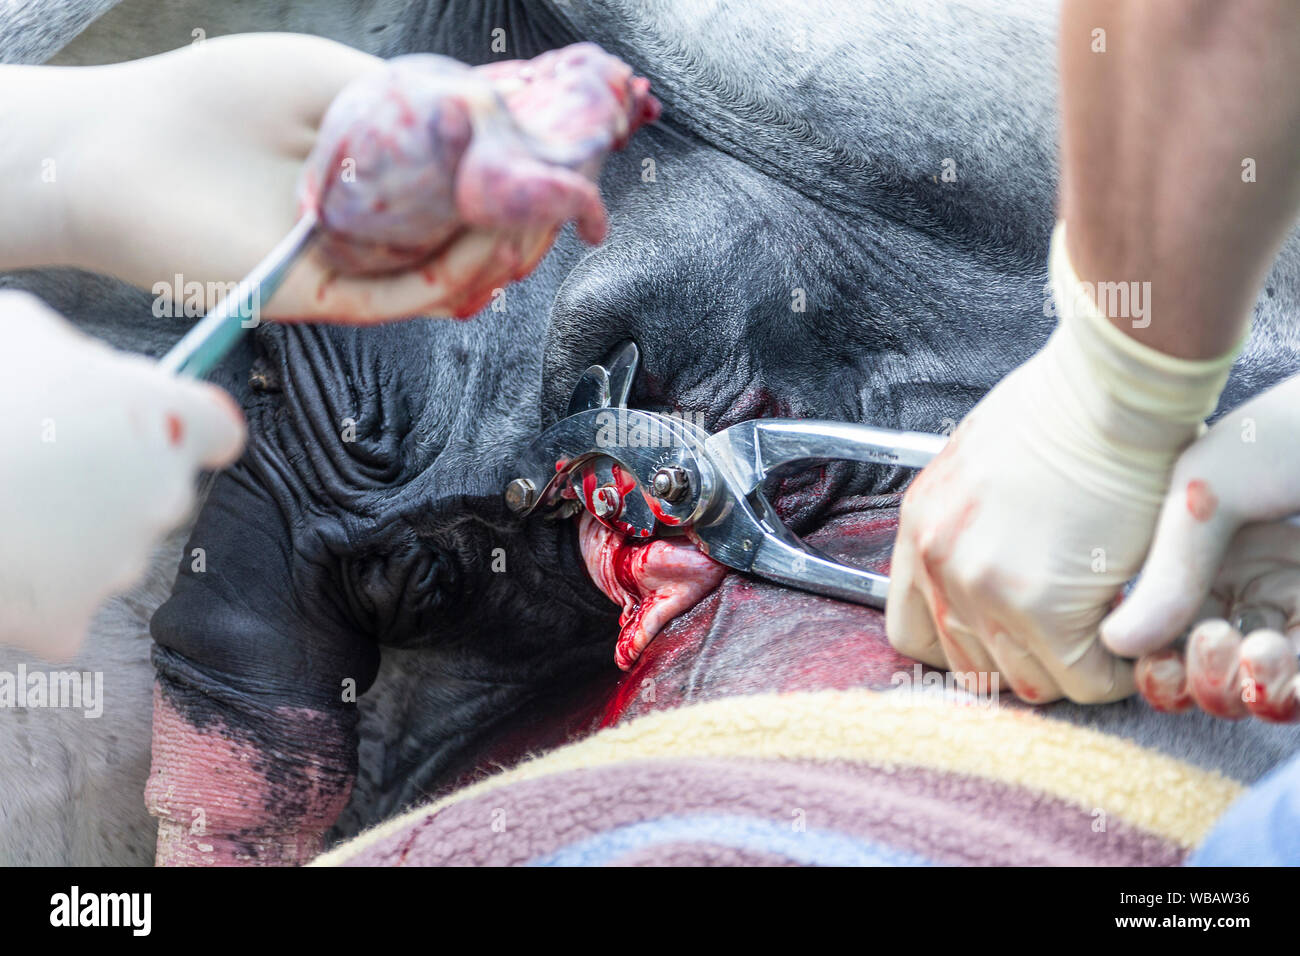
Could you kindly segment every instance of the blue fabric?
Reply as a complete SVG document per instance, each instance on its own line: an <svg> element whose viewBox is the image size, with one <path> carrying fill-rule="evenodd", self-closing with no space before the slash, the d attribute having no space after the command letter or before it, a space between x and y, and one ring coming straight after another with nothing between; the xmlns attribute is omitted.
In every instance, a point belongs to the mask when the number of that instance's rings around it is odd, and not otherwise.
<svg viewBox="0 0 1300 956"><path fill-rule="evenodd" d="M850 866L931 866L933 862L914 854L833 831L817 830L795 831L790 823L740 815L702 814L689 816L669 816L627 825L594 835L546 856L530 861L529 866L605 866L627 853L650 845L672 842L699 842L779 855L805 865Z"/></svg>
<svg viewBox="0 0 1300 956"><path fill-rule="evenodd" d="M1300 754L1267 775L1230 806L1188 862L1195 866L1300 866Z"/></svg>

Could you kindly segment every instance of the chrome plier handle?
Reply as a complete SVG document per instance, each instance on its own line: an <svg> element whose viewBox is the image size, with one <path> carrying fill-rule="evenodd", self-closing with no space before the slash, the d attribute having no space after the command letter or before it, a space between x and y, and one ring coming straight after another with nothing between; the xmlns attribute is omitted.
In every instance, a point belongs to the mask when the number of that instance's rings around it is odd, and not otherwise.
<svg viewBox="0 0 1300 956"><path fill-rule="evenodd" d="M882 608L888 595L889 577L840 563L802 540L785 526L762 491L766 480L795 463L822 460L843 460L916 468L924 467L945 446L945 436L883 429L859 424L823 420L757 419L736 424L706 439L705 453L716 476L714 498L692 524L692 534L709 556L728 566L803 590Z"/></svg>
<svg viewBox="0 0 1300 956"><path fill-rule="evenodd" d="M639 359L637 347L629 341L602 365L589 367L574 390L567 416L536 439L516 464L518 476L506 486L506 504L521 516L539 510L564 518L583 508L612 530L637 538L686 533L708 556L729 567L799 589L869 606L883 607L890 587L887 576L842 564L803 541L785 526L764 494L764 484L778 472L800 462L839 460L918 468L928 463L946 444L945 436L883 429L854 423L797 419L760 419L743 422L712 435L690 418L626 408Z"/></svg>

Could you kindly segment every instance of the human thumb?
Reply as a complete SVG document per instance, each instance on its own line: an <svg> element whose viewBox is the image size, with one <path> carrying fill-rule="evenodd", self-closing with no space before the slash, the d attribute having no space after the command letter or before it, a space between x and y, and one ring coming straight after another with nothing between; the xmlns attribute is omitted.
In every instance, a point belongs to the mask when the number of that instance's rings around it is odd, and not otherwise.
<svg viewBox="0 0 1300 956"><path fill-rule="evenodd" d="M1117 656L1135 658L1172 643L1191 625L1208 595L1230 541L1239 524L1239 519L1219 502L1209 482L1197 479L1175 482L1165 500L1153 542L1136 586L1120 606L1102 621L1100 629L1101 642Z"/></svg>
<svg viewBox="0 0 1300 956"><path fill-rule="evenodd" d="M246 426L242 412L228 393L219 387L208 383L176 379L167 420L170 441L191 456L197 467L213 470L232 464L241 454L246 438Z"/></svg>

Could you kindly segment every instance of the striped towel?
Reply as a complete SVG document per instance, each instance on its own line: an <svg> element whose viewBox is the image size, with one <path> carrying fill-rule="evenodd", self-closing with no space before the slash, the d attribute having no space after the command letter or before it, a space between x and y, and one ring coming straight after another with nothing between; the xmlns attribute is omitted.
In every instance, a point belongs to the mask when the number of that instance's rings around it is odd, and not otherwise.
<svg viewBox="0 0 1300 956"><path fill-rule="evenodd" d="M936 697L861 689L731 697L640 717L522 764L373 829L318 860L325 865L539 865L824 864L828 865L1047 864L1167 865L1181 863L1243 787L1228 778L1112 735L1010 707L960 706Z"/></svg>

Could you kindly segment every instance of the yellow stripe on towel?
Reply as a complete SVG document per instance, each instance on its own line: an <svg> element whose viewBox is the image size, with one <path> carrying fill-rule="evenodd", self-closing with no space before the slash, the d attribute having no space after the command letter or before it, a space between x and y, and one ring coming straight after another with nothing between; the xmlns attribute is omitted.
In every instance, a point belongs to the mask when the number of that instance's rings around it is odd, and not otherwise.
<svg viewBox="0 0 1300 956"><path fill-rule="evenodd" d="M318 859L323 866L340 863L365 846L434 813L448 804L517 782L566 771L627 761L662 758L738 757L860 761L875 766L916 766L977 776L1030 788L1062 799L1088 810L1098 809L1185 847L1194 847L1243 788L1238 782L1117 737L1017 709L953 705L936 697L860 689L730 697L643 716L541 756L380 825Z"/></svg>

